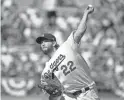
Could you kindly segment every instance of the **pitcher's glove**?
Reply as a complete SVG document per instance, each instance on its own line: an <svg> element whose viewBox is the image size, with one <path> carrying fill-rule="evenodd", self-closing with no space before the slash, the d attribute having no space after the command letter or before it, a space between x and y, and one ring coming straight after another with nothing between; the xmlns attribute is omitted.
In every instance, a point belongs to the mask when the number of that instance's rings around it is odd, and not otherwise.
<svg viewBox="0 0 124 100"><path fill-rule="evenodd" d="M62 92L61 88L53 84L49 84L45 85L43 84L38 85L39 88L45 91L50 95L56 97L61 95L62 93Z"/></svg>
<svg viewBox="0 0 124 100"><path fill-rule="evenodd" d="M42 78L41 83L38 87L45 91L50 95L56 97L61 95L62 93L62 89L60 81L58 79L54 74L55 73L46 73L48 74L44 74L44 76Z"/></svg>

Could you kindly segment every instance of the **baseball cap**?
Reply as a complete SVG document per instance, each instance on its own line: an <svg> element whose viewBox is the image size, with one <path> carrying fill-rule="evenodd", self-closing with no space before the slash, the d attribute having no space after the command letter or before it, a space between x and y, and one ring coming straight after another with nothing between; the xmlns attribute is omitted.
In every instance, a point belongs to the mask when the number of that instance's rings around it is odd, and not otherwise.
<svg viewBox="0 0 124 100"><path fill-rule="evenodd" d="M47 33L48 34L44 34L43 36L37 38L36 41L38 44L41 44L42 41L47 40L56 41L56 39L54 35Z"/></svg>

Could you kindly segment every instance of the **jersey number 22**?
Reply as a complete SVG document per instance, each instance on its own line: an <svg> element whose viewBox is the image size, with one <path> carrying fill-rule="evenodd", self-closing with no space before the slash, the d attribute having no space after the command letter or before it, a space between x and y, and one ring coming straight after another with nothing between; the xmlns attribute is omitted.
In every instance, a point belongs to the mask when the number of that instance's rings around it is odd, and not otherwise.
<svg viewBox="0 0 124 100"><path fill-rule="evenodd" d="M69 61L68 60L67 65L62 65L61 67L61 71L62 69L65 76L67 75L76 69L76 67L74 67L74 63L71 61Z"/></svg>

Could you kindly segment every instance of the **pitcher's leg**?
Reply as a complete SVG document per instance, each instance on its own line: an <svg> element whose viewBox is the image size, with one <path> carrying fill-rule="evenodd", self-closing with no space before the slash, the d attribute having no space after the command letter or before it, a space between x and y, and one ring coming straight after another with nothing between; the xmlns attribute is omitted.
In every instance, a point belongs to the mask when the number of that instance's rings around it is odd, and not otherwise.
<svg viewBox="0 0 124 100"><path fill-rule="evenodd" d="M80 94L77 98L77 100L100 100L100 99L97 92L94 90L90 90L85 93Z"/></svg>
<svg viewBox="0 0 124 100"><path fill-rule="evenodd" d="M78 100L76 98L68 96L69 95L63 94L64 100Z"/></svg>
<svg viewBox="0 0 124 100"><path fill-rule="evenodd" d="M62 97L62 96L57 97L49 96L49 100L64 100Z"/></svg>

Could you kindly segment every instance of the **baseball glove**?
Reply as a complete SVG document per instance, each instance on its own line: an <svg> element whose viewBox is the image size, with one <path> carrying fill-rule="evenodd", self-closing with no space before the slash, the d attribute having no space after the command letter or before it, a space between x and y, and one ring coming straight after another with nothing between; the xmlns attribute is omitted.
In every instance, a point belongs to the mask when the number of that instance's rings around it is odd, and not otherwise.
<svg viewBox="0 0 124 100"><path fill-rule="evenodd" d="M45 91L50 95L54 97L60 96L62 93L62 86L60 82L56 76L54 74L54 79L53 77L53 73L52 73L52 77L51 79L50 77L51 77L51 76L50 74L49 77L50 75L49 79L48 77L46 78L47 77L43 78L42 79L41 84L37 86L39 87L39 88Z"/></svg>
<svg viewBox="0 0 124 100"><path fill-rule="evenodd" d="M38 85L39 88L44 90L50 95L54 97L60 96L62 93L62 92L61 88L55 85L51 84L46 85L42 84Z"/></svg>

